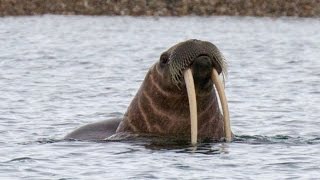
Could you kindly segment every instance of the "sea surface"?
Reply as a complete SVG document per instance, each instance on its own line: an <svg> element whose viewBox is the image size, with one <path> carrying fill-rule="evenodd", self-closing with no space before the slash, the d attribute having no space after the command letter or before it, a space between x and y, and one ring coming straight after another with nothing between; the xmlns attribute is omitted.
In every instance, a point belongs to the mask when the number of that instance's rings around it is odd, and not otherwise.
<svg viewBox="0 0 320 180"><path fill-rule="evenodd" d="M236 179L320 179L320 19L304 18L209 17L123 17L91 16L62 16L47 15L27 17L0 17L0 180L25 179L59 179L63 180L80 179ZM228 61L229 73L226 83L226 92L229 103L232 129L236 137L232 143L202 143L195 150L192 146L158 147L142 141L124 142L100 142L68 141L62 140L67 133L82 125L123 115L128 105L140 86L149 67L158 60L161 53L178 42L194 38L212 42L222 51Z"/></svg>

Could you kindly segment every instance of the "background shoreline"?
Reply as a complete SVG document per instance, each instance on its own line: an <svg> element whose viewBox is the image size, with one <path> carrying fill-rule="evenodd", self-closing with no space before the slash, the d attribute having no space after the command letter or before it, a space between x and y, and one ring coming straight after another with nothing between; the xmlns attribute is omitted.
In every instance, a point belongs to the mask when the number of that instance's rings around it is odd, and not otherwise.
<svg viewBox="0 0 320 180"><path fill-rule="evenodd" d="M145 16L185 16L189 15L206 16L216 15L239 16L259 16L276 17L285 16L308 17L320 17L320 0L176 0L178 1L163 0L81 0L0 0L0 16L14 16L37 15L51 14L74 15L108 15Z"/></svg>

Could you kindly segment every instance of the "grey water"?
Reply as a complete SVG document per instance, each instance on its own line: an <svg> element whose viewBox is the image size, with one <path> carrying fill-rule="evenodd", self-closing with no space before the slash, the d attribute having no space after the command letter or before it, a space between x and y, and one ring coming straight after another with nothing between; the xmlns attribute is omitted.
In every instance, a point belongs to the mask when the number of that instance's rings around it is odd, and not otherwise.
<svg viewBox="0 0 320 180"><path fill-rule="evenodd" d="M0 179L241 179L319 179L320 173L320 34L320 19L306 18L205 17L146 17L62 16L46 15L29 17L8 17L0 18ZM86 142L61 140L67 133L82 125L114 117L121 117L138 89L149 67L158 60L161 53L175 43L192 38L206 40L215 44L223 53L228 61L229 73L226 83L226 92L229 103L232 127L236 137L232 143L202 143L195 151L191 146L171 147L160 147L144 142Z"/></svg>

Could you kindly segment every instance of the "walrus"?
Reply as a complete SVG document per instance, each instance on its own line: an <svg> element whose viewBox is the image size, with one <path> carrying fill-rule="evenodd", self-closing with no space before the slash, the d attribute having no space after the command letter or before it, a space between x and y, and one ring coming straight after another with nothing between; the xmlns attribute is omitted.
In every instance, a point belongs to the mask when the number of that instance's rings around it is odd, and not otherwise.
<svg viewBox="0 0 320 180"><path fill-rule="evenodd" d="M229 116L228 111L224 109L223 115L219 108L219 104L217 94L214 87L218 74L225 76L227 72L227 66L225 58L216 46L210 42L192 39L177 44L171 47L160 55L159 59L148 71L143 82L135 96L128 107L126 112L122 118L107 120L86 125L79 128L65 136L65 139L90 140L102 140L122 134L149 135L153 135L163 137L190 138L190 133L193 145L197 142L197 138L202 139L207 139L220 140L224 138L230 141L232 137L232 133L230 129L230 123L223 120ZM227 109L226 100L224 96L219 94L222 107ZM216 86L218 92L223 91L221 85Z"/></svg>

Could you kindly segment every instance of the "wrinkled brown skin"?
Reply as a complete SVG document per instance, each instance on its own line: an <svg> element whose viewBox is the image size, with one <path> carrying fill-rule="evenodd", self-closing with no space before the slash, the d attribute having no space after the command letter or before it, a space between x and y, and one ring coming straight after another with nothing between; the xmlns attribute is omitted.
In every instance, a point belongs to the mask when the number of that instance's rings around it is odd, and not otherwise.
<svg viewBox="0 0 320 180"><path fill-rule="evenodd" d="M154 64L148 72L140 88L128 108L122 120L116 119L109 121L95 123L84 126L67 135L64 139L95 140L99 140L104 139L115 133L115 135L120 134L146 134L160 136L171 136L185 138L190 138L190 115L187 92L183 78L181 80L181 84L177 85L173 83L168 64L170 64L170 56L174 47L181 45L181 42L162 54L159 61ZM198 114L198 138L203 139L208 138L218 140L225 136L223 117L220 112L216 95L211 78L212 68L216 68L220 74L223 67L213 67L218 65L212 57L208 57L202 51L201 55L195 57L189 66L192 70L195 83ZM195 41L201 45L202 41L194 40L184 41L186 42Z"/></svg>
<svg viewBox="0 0 320 180"><path fill-rule="evenodd" d="M141 87L132 101L127 111L124 116L123 120L118 127L117 132L147 133L158 135L182 137L189 137L191 132L190 123L190 115L187 92L185 86L180 90L173 85L171 91L165 91L165 89L159 90L161 88L151 81L156 81L162 77L157 72L155 65L147 74L145 79ZM196 90L197 94L196 99L197 99L199 138L213 138L218 139L224 136L223 125L223 118L219 111L218 104L215 92L213 88L210 88L210 90L201 94Z"/></svg>

